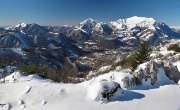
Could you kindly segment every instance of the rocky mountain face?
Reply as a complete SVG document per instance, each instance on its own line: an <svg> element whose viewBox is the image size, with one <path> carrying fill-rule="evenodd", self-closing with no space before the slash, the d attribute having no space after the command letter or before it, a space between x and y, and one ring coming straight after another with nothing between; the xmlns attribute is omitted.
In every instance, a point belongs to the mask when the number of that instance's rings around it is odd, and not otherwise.
<svg viewBox="0 0 180 110"><path fill-rule="evenodd" d="M42 59L38 62L43 62L47 63L52 66L52 65L56 68L61 68L61 66L67 57L71 59L75 59L79 56L84 56L82 55L88 54L90 58L96 56L99 60L99 56L103 56L96 52L104 52L104 56L106 54L112 57L112 53L117 53L113 51L112 52L107 50L110 49L127 48L132 48L137 47L141 40L147 40L150 45L155 45L164 44L168 42L172 39L180 39L180 33L174 31L168 26L164 23L159 22L151 18L139 17L135 16L130 18L125 19L121 19L107 23L99 22L90 18L84 21L77 25L71 26L58 26L54 27L46 26L41 26L37 24L29 24L21 23L17 25L11 27L5 28L0 28L0 40L1 54L6 55L5 49L10 53L16 53L19 59L19 60L15 62L24 61L29 62L29 60L33 61L37 63L35 59ZM14 48L18 48L23 51L19 52L13 50ZM78 67L84 70L84 64L83 69L81 64L78 64ZM85 64L85 68L88 68ZM112 59L108 57L109 60Z"/></svg>

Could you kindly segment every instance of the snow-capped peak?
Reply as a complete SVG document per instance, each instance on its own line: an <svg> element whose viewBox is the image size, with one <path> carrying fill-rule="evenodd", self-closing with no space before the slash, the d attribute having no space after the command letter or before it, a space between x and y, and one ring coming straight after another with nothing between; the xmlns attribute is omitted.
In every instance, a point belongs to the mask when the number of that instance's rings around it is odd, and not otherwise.
<svg viewBox="0 0 180 110"><path fill-rule="evenodd" d="M137 24L135 25L140 24L145 24L149 25L147 24L151 25L154 24L155 20L152 18L140 17L134 16L130 18L125 19L127 20L126 21L129 25L130 23L133 24Z"/></svg>
<svg viewBox="0 0 180 110"><path fill-rule="evenodd" d="M156 22L157 21L152 18L150 18L142 17L135 16L125 19L120 19L116 21L112 22L109 23L111 24L115 27L119 29L121 29L123 25L126 25L128 29L131 29L137 26L142 27L146 27L150 29L155 29L154 25Z"/></svg>
<svg viewBox="0 0 180 110"><path fill-rule="evenodd" d="M87 24L96 24L97 22L98 21L91 19L93 18L89 18L80 23L81 26Z"/></svg>
<svg viewBox="0 0 180 110"><path fill-rule="evenodd" d="M26 27L27 24L23 23L22 23L15 25L15 27Z"/></svg>

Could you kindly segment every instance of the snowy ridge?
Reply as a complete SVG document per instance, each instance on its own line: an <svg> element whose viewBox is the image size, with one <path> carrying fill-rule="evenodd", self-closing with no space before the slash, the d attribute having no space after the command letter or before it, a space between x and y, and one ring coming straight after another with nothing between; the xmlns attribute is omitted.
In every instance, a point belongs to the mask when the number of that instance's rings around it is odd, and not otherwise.
<svg viewBox="0 0 180 110"><path fill-rule="evenodd" d="M97 22L98 21L91 19L93 18L89 18L79 24L82 26L85 25L91 25L91 24L95 25Z"/></svg>
<svg viewBox="0 0 180 110"><path fill-rule="evenodd" d="M7 29L6 30L17 28L23 27L21 28L23 28L27 26L27 24L23 23L21 23L14 26L5 28Z"/></svg>
<svg viewBox="0 0 180 110"><path fill-rule="evenodd" d="M14 26L17 27L26 27L26 24L25 23L21 23L17 25Z"/></svg>
<svg viewBox="0 0 180 110"><path fill-rule="evenodd" d="M139 17L135 16L130 18L124 19L120 19L114 22L110 22L111 25L118 29L123 29L123 26L126 25L128 29L129 30L137 26L142 27L147 27L147 28L155 30L155 27L154 26L156 22L153 18Z"/></svg>

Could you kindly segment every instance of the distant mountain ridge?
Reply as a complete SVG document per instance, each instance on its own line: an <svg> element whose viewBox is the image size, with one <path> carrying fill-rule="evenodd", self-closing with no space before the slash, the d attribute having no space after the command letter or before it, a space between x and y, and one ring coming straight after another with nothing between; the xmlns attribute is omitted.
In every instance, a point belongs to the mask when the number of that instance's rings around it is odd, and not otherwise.
<svg viewBox="0 0 180 110"><path fill-rule="evenodd" d="M49 45L53 46L58 47L64 43L83 43L86 41L90 40L97 41L101 41L103 42L108 40L108 42L111 42L104 45L110 45L109 47L130 46L137 46L138 43L139 45L140 40L147 40L152 45L159 45L160 43L164 43L171 39L179 39L180 37L180 33L176 31L173 31L169 26L164 23L159 22L153 19L153 18L139 17L135 16L130 18L125 19L121 19L107 23L99 22L90 18L74 26L58 26L54 27L48 26L41 26L37 24L29 24L21 23L14 26L5 28L5 29L1 28L0 31L0 46L3 47L37 47L41 46L44 47L48 47ZM100 46L101 46L105 44L98 43L96 44Z"/></svg>

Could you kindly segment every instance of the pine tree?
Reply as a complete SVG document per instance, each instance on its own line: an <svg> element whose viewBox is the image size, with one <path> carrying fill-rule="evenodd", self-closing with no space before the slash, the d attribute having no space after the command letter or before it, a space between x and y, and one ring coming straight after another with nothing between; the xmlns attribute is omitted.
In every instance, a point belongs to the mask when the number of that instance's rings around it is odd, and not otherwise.
<svg viewBox="0 0 180 110"><path fill-rule="evenodd" d="M134 58L132 59L131 66L131 70L134 71L137 67L138 65L144 63L144 62L149 60L149 54L151 50L151 49L148 44L147 41L142 41L136 53L134 53Z"/></svg>

